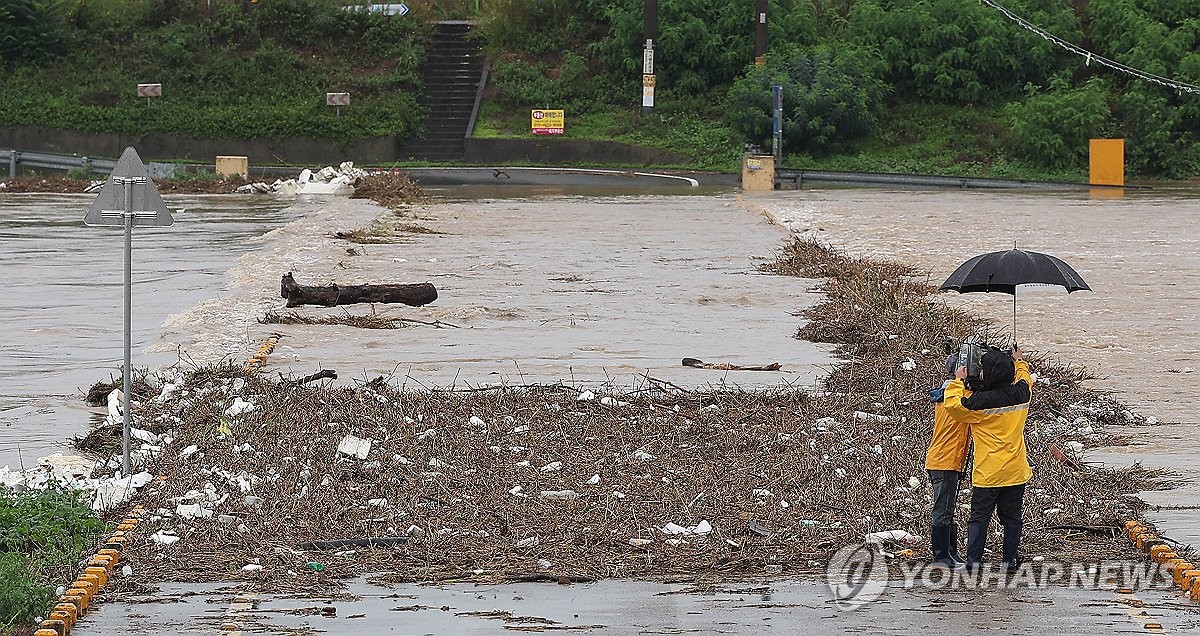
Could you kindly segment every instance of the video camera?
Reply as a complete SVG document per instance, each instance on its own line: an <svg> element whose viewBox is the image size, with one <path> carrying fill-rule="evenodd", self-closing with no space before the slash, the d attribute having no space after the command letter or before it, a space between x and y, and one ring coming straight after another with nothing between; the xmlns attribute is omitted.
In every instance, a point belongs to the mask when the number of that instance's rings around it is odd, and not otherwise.
<svg viewBox="0 0 1200 636"><path fill-rule="evenodd" d="M988 349L987 345L982 339L975 335L971 335L964 339L962 343L955 347L952 340L948 338L946 344L946 351L947 355L958 353L956 357L948 360L947 374L954 375L957 367L965 367L967 371L967 376L964 381L968 389L975 391L983 387L982 374L982 357Z"/></svg>

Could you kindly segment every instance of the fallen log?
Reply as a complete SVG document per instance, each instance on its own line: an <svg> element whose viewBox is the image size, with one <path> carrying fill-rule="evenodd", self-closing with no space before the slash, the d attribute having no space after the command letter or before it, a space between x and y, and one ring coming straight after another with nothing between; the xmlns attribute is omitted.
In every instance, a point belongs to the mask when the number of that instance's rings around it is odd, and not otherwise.
<svg viewBox="0 0 1200 636"><path fill-rule="evenodd" d="M291 272L281 278L281 297L287 299L287 307L306 305L334 306L361 303L400 303L412 306L422 306L437 300L437 291L431 283L358 285L303 286L296 283Z"/></svg>
<svg viewBox="0 0 1200 636"><path fill-rule="evenodd" d="M720 370L761 371L778 371L782 369L780 363L774 363L763 365L739 365L727 363L707 363L701 360L689 357L682 360L682 365L695 368Z"/></svg>

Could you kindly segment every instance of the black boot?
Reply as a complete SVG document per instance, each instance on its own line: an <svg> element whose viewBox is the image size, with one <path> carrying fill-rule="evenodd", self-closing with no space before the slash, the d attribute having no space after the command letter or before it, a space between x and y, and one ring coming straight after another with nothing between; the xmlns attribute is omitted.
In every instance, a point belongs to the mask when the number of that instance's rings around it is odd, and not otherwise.
<svg viewBox="0 0 1200 636"><path fill-rule="evenodd" d="M982 562L984 549L986 542L988 526L987 522L981 523L968 523L968 530L967 557L967 562L966 566L968 570L973 572L979 569Z"/></svg>
<svg viewBox="0 0 1200 636"><path fill-rule="evenodd" d="M954 569L958 566L950 556L949 547L949 539L951 526L943 526L935 525L931 527L930 540L933 559L933 565Z"/></svg>
<svg viewBox="0 0 1200 636"><path fill-rule="evenodd" d="M1004 569L1006 573L1014 573L1019 569L1020 563L1018 555L1018 549L1022 532L1022 523L1004 524L1002 556Z"/></svg>
<svg viewBox="0 0 1200 636"><path fill-rule="evenodd" d="M961 566L966 564L966 560L958 553L958 538L959 534L957 524L953 524L949 526L948 551L947 549L950 558Z"/></svg>

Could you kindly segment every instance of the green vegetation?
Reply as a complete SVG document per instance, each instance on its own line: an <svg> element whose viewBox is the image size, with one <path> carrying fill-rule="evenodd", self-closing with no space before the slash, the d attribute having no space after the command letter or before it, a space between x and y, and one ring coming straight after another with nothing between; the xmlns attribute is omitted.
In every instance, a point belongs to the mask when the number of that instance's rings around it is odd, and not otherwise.
<svg viewBox="0 0 1200 636"><path fill-rule="evenodd" d="M53 490L34 492L13 493L0 488L0 635L28 627L39 616L47 616L54 602L56 587L74 578L81 557L104 529L104 524L70 492Z"/></svg>
<svg viewBox="0 0 1200 636"><path fill-rule="evenodd" d="M473 0L445 3L410 1L413 11L403 19L342 10L351 0L211 0L10 0L0 11L0 125L33 124L93 131L145 131L228 138L305 136L341 141L383 135L407 138L420 133L422 117L416 98L422 88L418 70L436 18L472 19L493 62L487 95L475 135L528 137L530 108L566 109L566 138L615 140L670 150L692 159L677 167L735 171L744 143L770 145L770 85L784 85L784 153L788 166L1079 180L1085 175L1086 140L1095 137L1125 137L1128 175L1135 178L1186 179L1200 171L1200 96L1122 73L1059 47L983 3L958 0L770 0L769 49L764 66L753 65L752 0L660 0L656 46L656 109L645 117L640 112L644 0ZM1155 0L1003 0L1014 13L1069 42L1148 73L1188 83L1200 82L1200 22L1179 4ZM355 102L337 118L322 102L326 91L350 91ZM168 99L143 101L132 95L138 82L162 82Z"/></svg>

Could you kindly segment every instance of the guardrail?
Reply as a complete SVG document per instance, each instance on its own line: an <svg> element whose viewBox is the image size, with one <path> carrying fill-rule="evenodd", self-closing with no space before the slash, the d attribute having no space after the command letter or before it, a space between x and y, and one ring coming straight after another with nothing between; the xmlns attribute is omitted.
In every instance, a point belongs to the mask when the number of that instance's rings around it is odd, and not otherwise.
<svg viewBox="0 0 1200 636"><path fill-rule="evenodd" d="M1089 186L1089 184L967 177L899 174L889 173L867 173L809 170L783 169L776 172L776 187L782 189L799 189L807 182L821 182L838 184L970 189L981 188L1013 189L1019 188L1072 189L1107 186Z"/></svg>
<svg viewBox="0 0 1200 636"><path fill-rule="evenodd" d="M16 178L18 166L34 168L43 168L67 171L77 169L103 174L111 173L115 166L116 160L67 155L9 149L0 149L0 163L7 162L8 166L9 178Z"/></svg>

